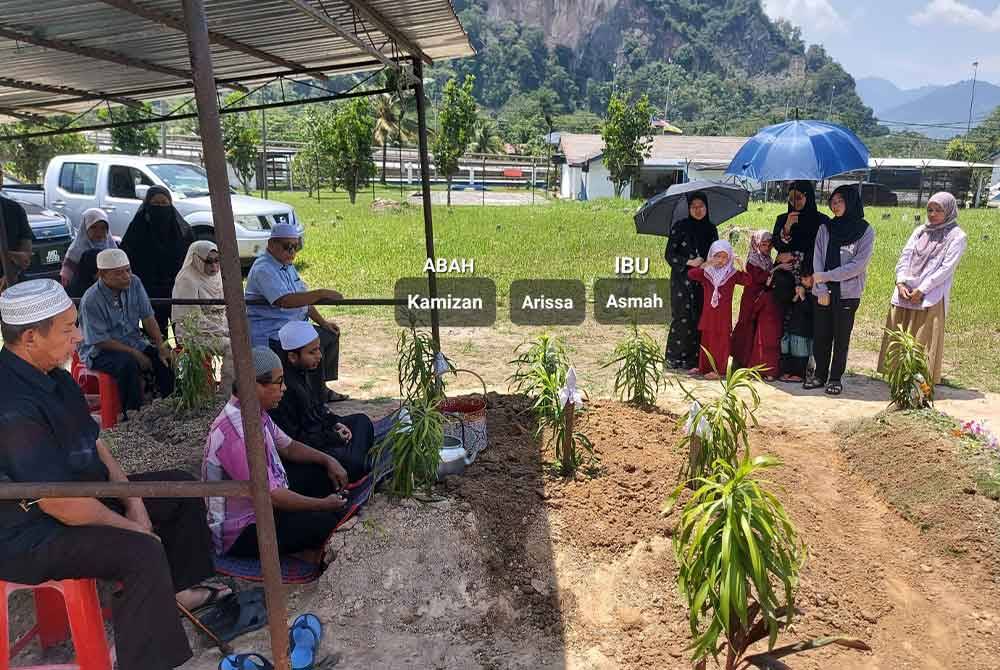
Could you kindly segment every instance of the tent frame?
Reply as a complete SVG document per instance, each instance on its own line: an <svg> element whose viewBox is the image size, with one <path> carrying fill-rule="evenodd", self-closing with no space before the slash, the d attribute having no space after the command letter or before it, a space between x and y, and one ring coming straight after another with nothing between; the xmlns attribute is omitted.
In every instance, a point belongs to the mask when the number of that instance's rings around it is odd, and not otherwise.
<svg viewBox="0 0 1000 670"><path fill-rule="evenodd" d="M235 365L237 390L243 407L242 419L250 469L250 482L26 483L0 485L0 499L35 500L44 497L250 497L254 505L269 623L270 642L275 668L289 670L286 597L282 583L273 512L267 482L267 467L261 424L261 410L256 396L249 331L221 131L220 114L247 111L380 94L386 89L340 92L305 101L284 101L243 107L221 107L217 93L220 86L242 89L241 83L215 79L210 45L230 38L208 28L204 0L183 0L183 17L157 18L186 34L197 113L157 115L153 118L83 127L70 126L0 137L0 141L159 122L169 119L198 118L221 264L226 310ZM405 87L413 90L417 99L419 153L426 255L433 259L434 248L426 106L423 82L423 63L431 61L401 29L395 27L362 0L347 0L357 14L377 25L408 50L409 56L356 62L325 68L296 68L294 72L274 73L275 79L287 74L312 74L324 80L327 72L361 70L384 65L400 68L407 59L412 63L413 77L404 76ZM98 105L110 103L129 104L134 102L126 92L110 96L98 91L61 89L57 93L78 95L81 99L96 100ZM0 209L0 255L7 279L17 276L7 254L9 248L3 216ZM348 299L321 304L397 304L395 299ZM436 351L440 351L439 315L436 309L431 312L432 337ZM428 293L431 298L438 296L434 270L428 270ZM36 118L37 112L13 109L3 111L16 118ZM189 84L162 86L159 92L167 94L190 90ZM104 0L107 5L137 9L127 0ZM64 49L73 46L49 40L49 48ZM94 52L91 57L107 61L111 52ZM259 50L255 57L274 56ZM252 47L239 43L245 53ZM301 2L290 0L290 4L301 6ZM75 46L74 52L87 57Z"/></svg>

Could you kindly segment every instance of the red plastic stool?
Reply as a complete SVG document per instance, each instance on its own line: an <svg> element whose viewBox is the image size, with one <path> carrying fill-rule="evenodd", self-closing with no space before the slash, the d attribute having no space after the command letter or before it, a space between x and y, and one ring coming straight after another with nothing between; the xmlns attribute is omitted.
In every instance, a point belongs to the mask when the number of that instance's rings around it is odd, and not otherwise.
<svg viewBox="0 0 1000 670"><path fill-rule="evenodd" d="M92 579L73 579L47 582L39 585L23 585L10 582L0 581L0 670L9 670L11 657L15 656L37 636L43 650L63 641L71 634L76 656L74 663L67 665L52 665L30 666L32 670L50 670L72 668L80 670L112 670L112 657L105 633L104 620L97 593L96 581ZM36 613L36 625L10 645L9 640L8 601L10 594L19 590L33 590Z"/></svg>
<svg viewBox="0 0 1000 670"><path fill-rule="evenodd" d="M86 396L99 398L95 405L88 397L88 404L91 410L99 412L101 429L106 430L115 426L122 411L121 401L117 385L113 377L107 373L91 370L83 365L75 351L71 368L71 374Z"/></svg>

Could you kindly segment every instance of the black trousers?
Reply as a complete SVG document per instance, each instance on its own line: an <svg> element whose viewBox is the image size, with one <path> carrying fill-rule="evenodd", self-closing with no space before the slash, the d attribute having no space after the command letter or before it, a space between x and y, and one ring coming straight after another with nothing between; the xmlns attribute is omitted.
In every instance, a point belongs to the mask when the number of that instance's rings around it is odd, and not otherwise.
<svg viewBox="0 0 1000 670"><path fill-rule="evenodd" d="M286 511L274 509L277 542L280 554L285 555L321 548L345 514L345 510L329 511ZM325 468L317 465L285 462L285 467L290 490L309 497L322 498L334 494L334 486ZM259 557L256 524L251 524L244 529L227 552L232 556L255 558Z"/></svg>
<svg viewBox="0 0 1000 670"><path fill-rule="evenodd" d="M129 354L117 351L101 351L95 358L91 366L95 370L105 372L113 376L117 383L123 408L126 412L139 409L142 403L142 378L143 372L135 358ZM152 372L155 377L157 387L161 396L166 397L173 393L175 380L173 371L160 360L159 353L155 347L149 345L143 352L152 361Z"/></svg>
<svg viewBox="0 0 1000 670"><path fill-rule="evenodd" d="M323 374L323 380L327 382L337 380L339 375L339 342L340 336L325 328L317 328L322 348L322 359L321 366Z"/></svg>
<svg viewBox="0 0 1000 670"><path fill-rule="evenodd" d="M0 578L24 584L38 584L50 580L93 578L120 583L122 587L112 599L112 615L119 670L166 670L180 666L192 657L192 653L176 607L175 594L203 582L214 574L210 538L203 499L146 499L145 504L154 528L163 542L145 534L104 526L63 527L50 539L27 555L0 561ZM131 481L176 481L195 480L188 472L168 471L130 476ZM108 501L109 507L120 507L119 501Z"/></svg>
<svg viewBox="0 0 1000 670"><path fill-rule="evenodd" d="M822 383L839 383L846 369L850 341L855 321L855 315L860 303L860 299L842 299L832 294L830 305L826 306L815 303L814 320L814 356L816 363L815 377Z"/></svg>

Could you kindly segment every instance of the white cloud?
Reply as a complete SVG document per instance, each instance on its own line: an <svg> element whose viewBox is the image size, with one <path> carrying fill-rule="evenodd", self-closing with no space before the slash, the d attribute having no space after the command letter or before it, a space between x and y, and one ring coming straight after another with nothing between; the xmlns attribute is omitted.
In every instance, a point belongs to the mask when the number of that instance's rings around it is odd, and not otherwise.
<svg viewBox="0 0 1000 670"><path fill-rule="evenodd" d="M840 14L833 6L829 0L763 0L764 11L773 19L785 19L796 25L822 32L839 32L845 30L844 20Z"/></svg>
<svg viewBox="0 0 1000 670"><path fill-rule="evenodd" d="M958 0L931 0L924 8L909 17L911 23L920 26L948 24L957 26L973 28L980 31L989 32L1000 32L1000 4L992 12L987 13Z"/></svg>

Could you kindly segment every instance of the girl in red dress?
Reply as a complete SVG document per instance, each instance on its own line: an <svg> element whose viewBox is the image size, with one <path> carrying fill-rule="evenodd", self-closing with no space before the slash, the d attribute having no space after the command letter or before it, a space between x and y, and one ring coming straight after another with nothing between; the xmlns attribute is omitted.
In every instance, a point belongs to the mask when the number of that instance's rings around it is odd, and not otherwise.
<svg viewBox="0 0 1000 670"><path fill-rule="evenodd" d="M718 379L727 369L730 355L732 328L732 306L734 289L737 284L747 286L750 282L750 276L734 267L734 254L732 246L726 240L718 240L711 245L706 262L700 267L691 268L688 274L690 279L703 285L704 307L698 326L701 333L701 350L699 356L699 366L691 370L692 374L703 373L707 379Z"/></svg>
<svg viewBox="0 0 1000 670"><path fill-rule="evenodd" d="M765 230L757 230L751 235L745 269L750 278L751 283L744 289L741 300L738 320L732 335L732 355L735 366L742 367L752 367L751 361L754 345L756 322L757 300L771 287L773 264L771 257L771 233Z"/></svg>

